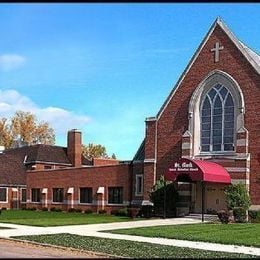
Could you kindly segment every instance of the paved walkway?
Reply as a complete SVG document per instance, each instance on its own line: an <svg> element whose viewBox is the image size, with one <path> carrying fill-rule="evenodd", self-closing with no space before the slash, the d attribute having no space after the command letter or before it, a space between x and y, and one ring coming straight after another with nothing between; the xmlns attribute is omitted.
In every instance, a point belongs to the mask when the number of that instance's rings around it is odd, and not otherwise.
<svg viewBox="0 0 260 260"><path fill-rule="evenodd" d="M0 226L5 227L9 227L13 229L4 229L0 230L0 237L4 238L8 238L13 236L32 235L48 234L67 233L85 236L90 236L134 241L143 242L182 247L194 248L213 251L218 251L234 253L240 253L260 256L260 248L248 247L244 246L228 245L219 244L215 243L201 242L182 240L171 239L161 238L154 238L128 235L105 233L100 231L105 231L109 230L127 228L144 227L166 225L191 224L198 223L202 222L198 219L186 218L173 218L169 219L145 220L129 222L124 222L101 224L79 225L75 225L52 227L37 227L21 225L10 224L4 223L0 223Z"/></svg>

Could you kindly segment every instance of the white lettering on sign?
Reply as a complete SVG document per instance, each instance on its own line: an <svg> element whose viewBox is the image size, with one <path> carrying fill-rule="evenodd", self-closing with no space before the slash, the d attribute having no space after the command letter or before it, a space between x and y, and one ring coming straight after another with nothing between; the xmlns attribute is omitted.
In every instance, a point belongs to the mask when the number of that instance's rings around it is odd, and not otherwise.
<svg viewBox="0 0 260 260"><path fill-rule="evenodd" d="M193 167L195 166L191 163L193 162L186 163L188 162L179 163L175 162L177 163L174 163L174 167L173 168L169 168L170 173L171 172L174 172L179 171L177 172L186 171L190 171L195 172L199 170L197 167Z"/></svg>

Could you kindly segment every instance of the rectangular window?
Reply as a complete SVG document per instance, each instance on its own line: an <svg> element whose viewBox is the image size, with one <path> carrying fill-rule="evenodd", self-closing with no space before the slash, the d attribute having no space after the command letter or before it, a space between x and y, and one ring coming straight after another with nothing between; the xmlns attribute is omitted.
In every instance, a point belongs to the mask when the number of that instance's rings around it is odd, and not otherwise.
<svg viewBox="0 0 260 260"><path fill-rule="evenodd" d="M108 203L111 204L122 204L123 202L123 187L109 187L108 190Z"/></svg>
<svg viewBox="0 0 260 260"><path fill-rule="evenodd" d="M80 203L92 203L92 188L86 187L82 187L84 188L80 188Z"/></svg>
<svg viewBox="0 0 260 260"><path fill-rule="evenodd" d="M50 165L44 165L44 169L52 169L52 166Z"/></svg>
<svg viewBox="0 0 260 260"><path fill-rule="evenodd" d="M21 192L22 192L22 196L21 200L22 202L26 202L26 189L22 189Z"/></svg>
<svg viewBox="0 0 260 260"><path fill-rule="evenodd" d="M2 202L6 202L7 200L7 188L0 188L0 201Z"/></svg>
<svg viewBox="0 0 260 260"><path fill-rule="evenodd" d="M64 189L62 188L53 188L53 202L59 202L59 203L63 202Z"/></svg>
<svg viewBox="0 0 260 260"><path fill-rule="evenodd" d="M136 175L136 187L135 191L136 189L136 194L134 195L142 195L143 193L143 175Z"/></svg>
<svg viewBox="0 0 260 260"><path fill-rule="evenodd" d="M34 202L40 202L41 200L41 196L40 189L38 188L34 188L32 189L31 190L31 201Z"/></svg>

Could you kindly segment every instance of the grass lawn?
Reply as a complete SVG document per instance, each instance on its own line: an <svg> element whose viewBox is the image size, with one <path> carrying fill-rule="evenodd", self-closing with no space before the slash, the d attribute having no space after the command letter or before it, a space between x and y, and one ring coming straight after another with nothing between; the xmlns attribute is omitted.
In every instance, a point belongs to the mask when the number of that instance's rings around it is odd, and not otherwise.
<svg viewBox="0 0 260 260"><path fill-rule="evenodd" d="M56 212L40 211L18 210L4 210L0 215L0 223L8 223L28 225L35 226L41 226L45 227L50 226L71 225L82 224L91 224L106 223L127 221L131 221L132 219L127 217L117 216L102 214L92 214L78 213Z"/></svg>
<svg viewBox="0 0 260 260"><path fill-rule="evenodd" d="M105 253L116 256L135 258L250 258L255 257L250 255L210 251L178 247L159 245L148 243L120 240L101 238L89 237L76 235L64 234L57 234L53 235L48 235L26 236L15 237L15 238L49 244L62 246L71 247L83 250Z"/></svg>
<svg viewBox="0 0 260 260"><path fill-rule="evenodd" d="M260 247L260 224L246 223L242 224L238 223L234 224L214 224L206 223L204 224L194 224L182 225L162 226L148 227L129 229L124 229L109 231L105 231L108 232L122 234L135 235L151 237L157 237L177 239L185 240L213 242L225 244L232 244L249 246Z"/></svg>

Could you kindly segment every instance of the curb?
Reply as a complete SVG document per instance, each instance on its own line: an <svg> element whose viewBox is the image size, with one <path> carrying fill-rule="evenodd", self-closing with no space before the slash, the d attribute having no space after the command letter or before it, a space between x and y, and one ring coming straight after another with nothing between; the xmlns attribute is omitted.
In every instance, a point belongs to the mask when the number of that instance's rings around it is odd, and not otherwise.
<svg viewBox="0 0 260 260"><path fill-rule="evenodd" d="M66 251L70 251L80 253L85 253L90 254L90 258L92 254L93 255L99 256L105 258L125 258L113 255L97 252L84 250L82 249L78 249L71 247L67 247L55 245L42 243L37 242L28 240L24 240L13 238L6 238L0 237L0 241L9 241L24 244L30 244L43 247L47 247L51 248L58 249Z"/></svg>

